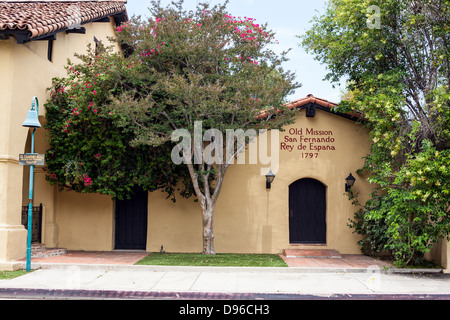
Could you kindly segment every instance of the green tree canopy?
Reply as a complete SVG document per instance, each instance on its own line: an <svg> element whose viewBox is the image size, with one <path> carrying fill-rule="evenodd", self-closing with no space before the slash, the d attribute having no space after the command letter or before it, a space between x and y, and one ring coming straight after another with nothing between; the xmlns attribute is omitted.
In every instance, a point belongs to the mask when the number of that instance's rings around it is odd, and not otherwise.
<svg viewBox="0 0 450 320"><path fill-rule="evenodd" d="M391 251L400 264L409 263L429 250L439 239L448 235L450 231L449 201L450 183L450 51L449 47L450 9L448 0L415 1L411 0L391 0L385 1L363 0L330 0L325 14L317 18L313 26L302 38L302 44L329 68L327 79L333 82L347 81L348 94L339 107L344 110L355 109L364 113L373 143L364 167L371 174L369 180L379 186L351 224L357 232L366 236L361 243L366 252Z"/></svg>
<svg viewBox="0 0 450 320"><path fill-rule="evenodd" d="M174 130L183 130L191 144L183 151L184 162L189 172L193 188L201 207L203 223L203 254L214 254L213 218L215 205L221 190L225 175L231 163L227 157L227 153L220 150L224 145L226 130L277 129L293 120L292 113L285 106L285 99L298 85L293 82L293 74L282 69L281 64L286 61L285 54L277 55L268 47L275 42L274 33L251 18L233 16L225 10L227 3L210 7L206 4L199 4L194 12L183 10L181 1L163 9L159 2L153 1L151 10L152 16L148 21L134 20L119 29L119 41L129 48L132 53L128 59L136 66L138 77L156 79L155 83L143 90L127 93L118 98L111 109L125 119L125 123L134 122L139 127L135 132L134 144L158 146L171 139ZM202 133L206 134L211 129L217 131L207 141L194 135L199 122L201 122ZM200 138L200 150L196 149L194 141ZM207 156L200 156L204 148L210 152ZM233 155L238 151L233 142Z"/></svg>
<svg viewBox="0 0 450 320"><path fill-rule="evenodd" d="M192 191L200 204L203 222L203 254L214 254L213 213L227 170L231 163L227 153L221 152L215 143L225 140L226 130L277 129L293 121L293 112L285 107L285 98L297 87L292 74L282 68L286 53L277 54L269 48L274 42L274 33L251 18L234 17L226 11L227 2L213 7L200 3L194 11L183 10L183 0L163 8L159 1L152 1L151 16L147 21L137 17L117 28L117 41L124 49L126 57L108 52L98 55L92 54L83 57L83 63L69 70L69 79L56 79L54 86L54 95L47 108L52 149L49 164L49 179L74 190L113 193L121 182L128 186L129 178L150 190L166 187L171 193L179 180L185 181L185 193ZM200 122L203 135L215 129L213 136L205 142L202 134L200 149L210 150L209 154L215 161L206 156L194 162L195 144L182 154L184 165L176 165L170 161L175 141L171 140L174 131L182 130L191 141L196 141L195 129ZM233 140L232 156L242 150ZM85 175L92 179L85 182ZM116 170L118 177L113 177Z"/></svg>

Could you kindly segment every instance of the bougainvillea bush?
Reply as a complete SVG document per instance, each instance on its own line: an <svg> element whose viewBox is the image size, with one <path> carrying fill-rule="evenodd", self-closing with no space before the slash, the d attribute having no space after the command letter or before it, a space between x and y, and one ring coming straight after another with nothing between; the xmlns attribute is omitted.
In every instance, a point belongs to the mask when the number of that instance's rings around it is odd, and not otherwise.
<svg viewBox="0 0 450 320"><path fill-rule="evenodd" d="M89 50L87 55L78 56L83 62L75 65L70 62L67 68L67 77L54 79L50 100L46 105L47 129L49 133L50 148L46 155L47 180L57 185L60 190L67 190L85 193L97 193L111 196L118 199L128 198L137 186L150 191L162 189L167 191L169 196L174 196L177 184L183 177L182 168L172 165L168 151L169 145L156 148L149 146L137 146L130 144L134 137L135 124L119 125L121 118L108 108L113 98L140 85L144 86L152 79L140 81L133 73L137 71L119 55L114 54L109 50ZM185 192L184 187L181 192Z"/></svg>

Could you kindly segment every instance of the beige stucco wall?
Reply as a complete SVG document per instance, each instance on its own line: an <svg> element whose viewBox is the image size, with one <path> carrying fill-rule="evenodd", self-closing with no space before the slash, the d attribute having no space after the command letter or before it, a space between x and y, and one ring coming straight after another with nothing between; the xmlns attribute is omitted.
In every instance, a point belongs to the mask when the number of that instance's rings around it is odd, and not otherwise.
<svg viewBox="0 0 450 320"><path fill-rule="evenodd" d="M444 272L446 273L450 273L450 244L447 240L443 239L441 239L432 249L429 253L425 255L425 258L439 265L444 268Z"/></svg>
<svg viewBox="0 0 450 320"><path fill-rule="evenodd" d="M360 197L361 204L367 200L372 188L364 176L360 176L355 172L363 165L363 158L368 152L370 143L368 135L364 128L352 121L317 109L316 118L306 118L303 111L298 112L296 123L286 127L286 131L280 133L280 142L288 134L290 128L311 128L331 131L335 142L330 144L334 147L335 151L320 151L316 159L302 159L300 151L280 150L279 168L271 189L267 191L261 169L272 167L267 165L232 165L225 178L225 182L216 207L214 220L215 248L218 253L232 252L253 253L280 253L283 249L298 247L289 243L289 184L303 178L314 178L326 185L327 211L326 215L327 229L327 244L319 247L339 250L343 254L361 254L357 241L359 237L347 225L357 208L352 205L344 191L345 178L351 172L357 179L353 189ZM57 227L57 246L73 250L109 251L114 249L114 202L108 197L89 194L79 194L72 192L55 192L54 203L47 201L45 197L51 198L50 191L41 195L44 207L53 206L56 213L54 217L45 213L47 229ZM163 245L165 252L202 252L202 225L200 205L192 199L179 198L175 203L166 198L166 193L158 192L149 193L148 215L147 252L158 252ZM430 257L436 262L447 268L449 245L443 240ZM306 245L302 248L318 248Z"/></svg>
<svg viewBox="0 0 450 320"><path fill-rule="evenodd" d="M234 164L229 168L215 211L215 246L216 252L278 253L289 246L289 185L299 179L307 177L317 179L326 185L327 209L327 246L323 247L336 249L343 253L360 253L356 237L347 225L348 219L353 217L354 208L344 193L344 180L351 171L357 179L354 190L362 195L368 195L372 187L354 172L362 166L369 144L368 135L362 127L354 122L326 112L318 110L315 118L306 118L303 111L299 111L296 123L287 127L285 132L279 133L282 142L291 128L312 128L320 130L331 130L333 134L335 151L321 151L316 159L302 159L300 151L279 150L279 167L271 190L266 190L265 178L261 173L261 167L275 169L276 165L244 164ZM114 203L110 198L97 195L79 194L72 192L58 192L48 190L35 197L43 202L46 209L53 206L56 213L53 223L46 221L50 228L56 224L58 231L57 246L73 250L112 250L114 246ZM162 244L166 252L202 252L202 227L200 205L192 199L179 199L174 203L167 198L163 192L149 193L147 252L159 251ZM271 142L270 133L267 141ZM280 149L279 143L275 148ZM53 196L54 202L49 201Z"/></svg>
<svg viewBox="0 0 450 320"><path fill-rule="evenodd" d="M21 127L31 105L32 98L36 95L40 103L40 121L44 123L45 110L44 105L49 96L47 89L51 86L52 78L66 75L64 68L69 57L74 62L74 53L85 53L88 42L94 44L94 36L98 39L106 42L108 36L113 36L114 24L110 23L93 23L85 25L86 35L58 33L53 48L53 62L47 60L48 41L36 41L23 44L17 44L15 39L0 40L0 111L1 115L0 120L0 162L0 207L0 268L6 269L18 267L13 261L26 257L26 236L27 232L21 224L21 207L28 199L28 170L18 164L18 156L26 151L26 142L29 136L29 129ZM45 192L46 215L54 218L54 193L52 188L45 184L43 172L36 168L35 185L36 193L35 204L39 204L39 191ZM46 147L45 137L42 132L41 138L37 138L35 151L39 153L45 153ZM57 243L54 231L47 238ZM53 227L49 226L46 230L58 230L53 222ZM39 129L35 134L39 134L45 129ZM40 185L43 189L37 190L36 185Z"/></svg>
<svg viewBox="0 0 450 320"><path fill-rule="evenodd" d="M330 248L339 250L342 254L357 254L361 251L356 243L358 239L347 225L349 218L353 218L355 208L348 199L344 189L345 179L351 171L357 180L353 189L365 199L372 189L362 176L356 175L356 170L362 167L364 157L369 149L369 136L363 128L352 121L317 109L316 118L306 118L303 110L298 113L296 123L285 128L286 132L280 132L280 142L284 141L284 137L289 135L289 128L313 128L317 130L331 130L333 135L335 151L320 151L317 158L309 159L302 159L300 150L280 150L280 165L271 189L267 190L265 184L265 177L261 175L261 169L270 166L256 164L232 165L227 173L222 191L216 206L214 222L215 246L216 252L261 252L280 253L283 249L291 247L289 241L289 185L297 180L304 178L314 178L326 185L327 211L327 245L320 248ZM172 205L162 193L151 193L149 197L148 251L158 251L163 244L166 251L195 252L201 251L201 213L199 204L189 200L182 200ZM272 141L269 136L266 141Z"/></svg>
<svg viewBox="0 0 450 320"><path fill-rule="evenodd" d="M113 203L110 197L102 196L94 194L81 194L73 192L58 192L57 196L56 215L56 220L59 230L59 247L65 248L69 250L97 251L113 251Z"/></svg>
<svg viewBox="0 0 450 320"><path fill-rule="evenodd" d="M342 254L361 253L357 244L357 238L347 224L356 209L344 193L344 180L350 172L357 178L354 188L362 197L363 201L371 191L371 186L361 177L355 173L362 165L369 148L369 137L363 128L352 121L323 111L318 110L315 118L306 118L303 111L299 111L296 123L286 127L286 131L280 133L280 140L284 142L284 136L289 134L289 128L309 128L332 131L335 151L320 151L316 159L302 159L300 151L279 150L279 167L271 190L266 190L265 178L261 173L261 168L274 168L274 166L256 164L232 165L225 178L225 182L216 207L214 221L215 246L216 252L280 253L283 249L291 247L289 243L289 185L299 179L312 178L319 180L326 186L327 207L327 245L321 248L330 248L339 250ZM114 246L114 203L110 198L93 195L82 195L71 192L57 193L56 204L56 220L59 230L59 246L74 250L112 250ZM161 250L161 244L166 252L202 252L202 225L200 205L192 199L179 199L174 203L166 198L166 194L159 192L149 193L147 251L153 252ZM266 141L271 141L270 134Z"/></svg>
<svg viewBox="0 0 450 320"><path fill-rule="evenodd" d="M296 123L286 127L286 131L280 133L280 142L288 135L290 128L309 128L332 131L334 151L320 151L317 158L309 159L302 158L300 151L280 150L279 168L270 190L266 189L265 178L261 173L261 168L268 168L273 166L256 164L232 165L225 178L225 182L216 207L214 220L215 248L217 253L280 253L283 249L298 247L289 243L289 184L303 178L314 178L326 185L327 213L327 244L319 248L337 249L343 254L361 254L357 241L359 237L347 225L357 208L352 205L345 193L345 179L350 172L357 178L353 189L360 197L361 204L367 200L372 188L364 176L360 176L356 172L362 165L370 145L368 134L363 127L350 120L317 109L316 118L306 118L303 111L298 112ZM72 250L114 250L114 203L110 198L97 195L78 194L73 192L56 192L55 200L56 222L59 232L58 245ZM166 194L158 191L149 194L148 209L148 221L147 252L159 252L162 245L166 252L202 252L202 226L200 205L192 199L179 198L175 203L166 198ZM434 260L447 268L448 242L443 242L433 254ZM305 248L318 248L314 246L301 246ZM270 134L266 141L271 141Z"/></svg>

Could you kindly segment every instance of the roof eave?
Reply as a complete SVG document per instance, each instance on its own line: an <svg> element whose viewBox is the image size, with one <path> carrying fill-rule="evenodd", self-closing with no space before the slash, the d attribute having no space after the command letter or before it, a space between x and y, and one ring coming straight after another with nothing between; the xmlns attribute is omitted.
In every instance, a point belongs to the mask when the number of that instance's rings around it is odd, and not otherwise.
<svg viewBox="0 0 450 320"><path fill-rule="evenodd" d="M362 113L358 112L348 112L344 113L338 112L334 110L339 105L336 103L330 102L324 99L319 98L315 97L311 93L306 97L301 99L295 100L284 105L291 110L295 109L300 110L305 109L311 106L330 113L343 117L350 120L357 121L364 121ZM258 118L261 119L266 117L266 112L262 111Z"/></svg>
<svg viewBox="0 0 450 320"><path fill-rule="evenodd" d="M65 27L55 25L51 26L47 25L43 27L50 29L47 33L40 32L36 30L28 25L28 28L17 26L11 26L4 29L5 30L0 30L0 34L4 40L11 36L16 38L17 43L21 44L32 41L52 39L57 33L74 30L74 28L65 24ZM99 15L83 21L80 21L76 28L78 28L89 23L102 22L111 22L111 17L115 25L118 26L129 20L127 11L125 6L122 6L122 10L118 10L115 12L111 12ZM115 2L119 2L126 3L126 0L115 0ZM79 0L71 2L84 2ZM31 1L25 1L29 3Z"/></svg>

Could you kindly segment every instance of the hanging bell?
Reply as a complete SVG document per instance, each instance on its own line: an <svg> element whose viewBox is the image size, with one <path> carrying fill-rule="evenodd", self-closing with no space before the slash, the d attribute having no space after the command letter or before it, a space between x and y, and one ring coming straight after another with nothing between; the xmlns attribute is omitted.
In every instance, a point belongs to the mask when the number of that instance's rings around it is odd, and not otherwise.
<svg viewBox="0 0 450 320"><path fill-rule="evenodd" d="M36 128L40 128L41 126L40 121L39 123L37 111L33 108L30 110L29 110L26 118L22 125L24 127Z"/></svg>

